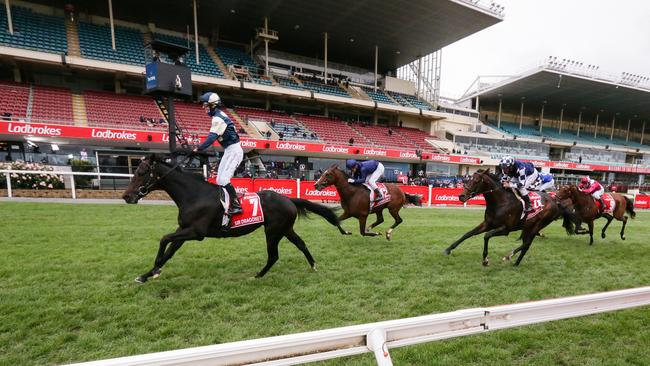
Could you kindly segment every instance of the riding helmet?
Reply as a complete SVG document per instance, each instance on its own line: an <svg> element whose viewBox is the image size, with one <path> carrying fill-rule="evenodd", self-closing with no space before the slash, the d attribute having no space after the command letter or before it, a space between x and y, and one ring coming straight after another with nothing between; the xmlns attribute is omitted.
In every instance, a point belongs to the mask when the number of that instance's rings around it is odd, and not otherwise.
<svg viewBox="0 0 650 366"><path fill-rule="evenodd" d="M510 156L505 156L500 159L499 165L503 168L512 166L514 163L514 158Z"/></svg>
<svg viewBox="0 0 650 366"><path fill-rule="evenodd" d="M206 92L199 99L201 103L207 104L212 108L217 106L220 102L220 98L217 93L211 92Z"/></svg>

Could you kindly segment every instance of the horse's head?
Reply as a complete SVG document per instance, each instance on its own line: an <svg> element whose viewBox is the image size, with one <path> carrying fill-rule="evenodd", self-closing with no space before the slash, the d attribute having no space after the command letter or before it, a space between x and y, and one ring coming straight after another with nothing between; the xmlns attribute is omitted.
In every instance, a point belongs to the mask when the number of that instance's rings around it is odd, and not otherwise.
<svg viewBox="0 0 650 366"><path fill-rule="evenodd" d="M154 187L158 179L155 172L155 165L159 163L155 155L150 156L142 159L135 172L128 186L122 196L126 203L135 204L142 198L146 196Z"/></svg>
<svg viewBox="0 0 650 366"><path fill-rule="evenodd" d="M337 164L334 164L324 172L315 184L315 188L319 191L331 185L334 185L342 179L345 179L345 173L339 169Z"/></svg>
<svg viewBox="0 0 650 366"><path fill-rule="evenodd" d="M486 171L480 170L474 173L464 184L464 188L463 192L459 196L459 200L463 203L476 196L499 188L498 184L495 184L494 179L490 174L489 169L485 170Z"/></svg>
<svg viewBox="0 0 650 366"><path fill-rule="evenodd" d="M573 199L577 190L575 186L576 185L565 185L560 187L556 193L556 198L560 200L571 199Z"/></svg>

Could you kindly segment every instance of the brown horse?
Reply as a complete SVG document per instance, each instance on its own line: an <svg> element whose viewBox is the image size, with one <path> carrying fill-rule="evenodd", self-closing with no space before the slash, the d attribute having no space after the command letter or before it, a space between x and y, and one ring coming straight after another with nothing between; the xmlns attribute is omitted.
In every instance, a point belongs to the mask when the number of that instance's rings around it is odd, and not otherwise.
<svg viewBox="0 0 650 366"><path fill-rule="evenodd" d="M316 190L321 190L328 186L335 186L341 199L341 205L344 211L338 221L342 221L350 217L358 218L359 222L360 232L362 236L377 236L382 234L378 232L372 232L369 230L384 222L383 210L387 208L392 217L395 219L395 223L386 231L386 236L387 240L391 239L393 230L403 221L399 214L400 209L409 202L421 207L421 200L420 196L407 194L402 191L396 184L385 184L389 194L392 197L390 201L370 209L370 203L369 190L362 185L352 185L347 182L348 176L335 164L325 171L315 184ZM366 227L367 216L375 212L377 218L367 231ZM339 229L342 234L351 236L350 232L344 230L339 223Z"/></svg>
<svg viewBox="0 0 650 366"><path fill-rule="evenodd" d="M517 252L521 252L514 265L518 266L528 250L537 233L560 216L564 216L564 226L568 234L573 234L573 223L569 211L560 203L547 194L539 191L542 207L533 217L522 219L522 204L511 189L503 187L498 176L490 173L489 169L485 171L479 170L465 183L465 187L459 198L462 203L477 195L482 194L487 202L483 222L465 234L442 252L448 256L461 242L470 237L486 232L484 238L483 265L487 266L489 262L488 257L488 243L490 238L503 235L507 236L510 232L522 230L522 244L502 259L510 260Z"/></svg>
<svg viewBox="0 0 650 366"><path fill-rule="evenodd" d="M601 217L605 217L608 221L602 229L601 235L602 239L606 237L606 229L614 218L623 222L620 234L621 239L625 241L625 229L628 217L625 213L627 211L631 218L635 218L636 214L634 210L632 199L620 194L614 193L610 193L616 204L613 214L606 213L602 213L591 196L580 191L574 184L561 187L556 194L559 199L569 199L573 202L575 209L575 217L582 222L586 222L588 226L588 231L577 229L581 226L577 224L576 234L585 234L588 232L590 236L590 245L593 245L593 234L594 228L593 221Z"/></svg>

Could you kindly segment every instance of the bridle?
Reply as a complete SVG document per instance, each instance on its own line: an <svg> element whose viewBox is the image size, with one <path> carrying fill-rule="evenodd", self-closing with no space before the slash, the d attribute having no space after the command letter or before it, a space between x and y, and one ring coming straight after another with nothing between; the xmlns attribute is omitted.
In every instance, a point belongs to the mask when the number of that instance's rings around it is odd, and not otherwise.
<svg viewBox="0 0 650 366"><path fill-rule="evenodd" d="M498 187L482 192L473 192L469 194L469 198L468 199L474 198L476 196L480 194L484 195L498 190L502 188L500 186L496 186ZM481 175L483 175L482 173Z"/></svg>
<svg viewBox="0 0 650 366"><path fill-rule="evenodd" d="M164 174L156 179L156 177L154 173L157 162L153 161L150 165L145 159L142 163L146 164L149 169L149 177L146 182L138 187L137 192L139 198L142 198L149 194L152 188L166 177L180 165L180 164L185 162L188 159L186 158L180 161L179 161Z"/></svg>

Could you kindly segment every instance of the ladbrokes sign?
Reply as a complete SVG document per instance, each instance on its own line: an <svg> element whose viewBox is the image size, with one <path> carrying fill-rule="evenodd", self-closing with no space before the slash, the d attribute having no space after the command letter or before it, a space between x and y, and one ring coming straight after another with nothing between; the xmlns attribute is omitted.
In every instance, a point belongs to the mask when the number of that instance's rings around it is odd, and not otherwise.
<svg viewBox="0 0 650 366"><path fill-rule="evenodd" d="M12 134L36 135L51 136L61 136L62 132L61 128L53 127L46 125L17 124L13 123L8 123L8 132Z"/></svg>

